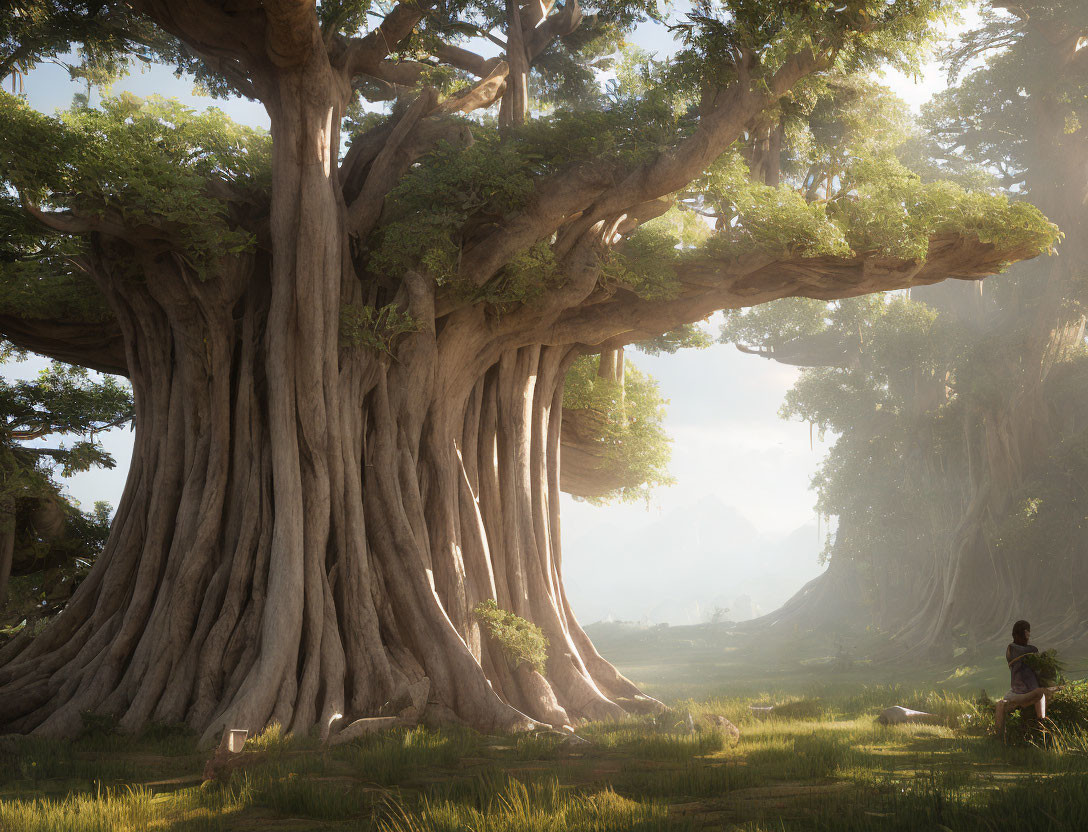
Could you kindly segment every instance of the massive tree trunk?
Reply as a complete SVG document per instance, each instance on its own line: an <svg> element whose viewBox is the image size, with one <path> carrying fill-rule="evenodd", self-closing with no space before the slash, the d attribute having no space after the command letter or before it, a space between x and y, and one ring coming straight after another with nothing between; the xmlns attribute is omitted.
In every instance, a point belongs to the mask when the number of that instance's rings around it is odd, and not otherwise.
<svg viewBox="0 0 1088 832"><path fill-rule="evenodd" d="M275 144L270 256L237 257L212 279L200 282L180 258L144 259L147 281L100 281L121 326L136 405L137 435L129 478L106 550L59 620L42 637L14 642L0 656L0 721L10 730L70 734L86 710L116 714L123 729L135 730L149 721L186 722L210 739L225 726L257 730L272 722L325 734L340 716L392 713L460 719L486 731L569 724L655 706L595 651L574 617L563 591L558 514L562 382L573 348L490 344L478 309L453 314L436 333L433 282L411 274L405 284L408 311L425 326L402 342L396 358L339 343L340 305L361 300L349 258L344 206L332 163L340 115L338 101L316 101L312 91L332 85L298 72L283 76L271 113ZM546 675L511 663L475 620L471 609L487 598L542 627L550 642Z"/></svg>
<svg viewBox="0 0 1088 832"><path fill-rule="evenodd" d="M450 330L444 338L429 330L413 335L396 363L357 349L337 350L336 317L324 318L331 335L310 328L301 314L277 320L276 279L195 282L180 268L115 299L126 316L138 428L129 480L106 551L57 623L38 639L7 648L2 713L10 729L70 733L85 709L118 714L123 728L135 729L150 720L186 722L212 736L225 724L257 729L274 720L297 730L328 727L335 714L370 715L426 706L489 730L621 715L624 708L653 705L594 651L564 598L558 522L559 448L562 384L569 348L533 346L509 350L471 366L471 340ZM547 675L510 665L498 645L482 634L470 610L486 598L542 626L550 643ZM239 279L268 265L258 260L239 264ZM243 285L247 291L225 299L223 289ZM427 290L419 287L415 305L431 303Z"/></svg>

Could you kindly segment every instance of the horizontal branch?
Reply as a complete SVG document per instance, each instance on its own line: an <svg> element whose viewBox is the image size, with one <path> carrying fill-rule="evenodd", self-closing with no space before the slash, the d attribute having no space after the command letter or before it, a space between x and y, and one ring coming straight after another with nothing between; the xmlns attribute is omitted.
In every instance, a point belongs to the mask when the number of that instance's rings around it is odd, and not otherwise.
<svg viewBox="0 0 1088 832"><path fill-rule="evenodd" d="M110 374L127 375L127 362L120 330L113 321L87 322L74 322L59 320L26 318L8 314L0 314L0 337L20 348L67 363Z"/></svg>
<svg viewBox="0 0 1088 832"><path fill-rule="evenodd" d="M606 344L611 348L662 334L685 324L700 321L717 311L756 305L785 297L803 297L824 300L834 300L934 283L947 279L979 279L999 272L1010 263L1036 256L1028 247L1001 250L970 235L944 234L931 237L927 258L921 262L888 257L873 253L851 258L815 257L780 258L752 257L729 260L691 260L677 270L681 288L679 296L670 301L648 301L626 290L565 313L542 337L545 344L583 343L590 345Z"/></svg>
<svg viewBox="0 0 1088 832"><path fill-rule="evenodd" d="M253 2L231 3L229 12L223 7L227 4L207 2L203 0L128 0L129 5L152 20L160 28L176 37L186 45L205 55L235 58L245 63L249 70L254 63L267 63L265 48L266 19L260 4Z"/></svg>
<svg viewBox="0 0 1088 832"><path fill-rule="evenodd" d="M454 45L442 44L435 50L434 55L439 61L455 68L469 72L481 78L489 76L498 63L502 62L501 56L487 59L470 51Z"/></svg>
<svg viewBox="0 0 1088 832"><path fill-rule="evenodd" d="M128 225L118 213L113 211L104 211L100 214L88 215L68 210L58 211L43 211L39 205L21 195L22 205L27 212L44 227L63 234L78 235L97 233L138 244L144 245L152 241L166 241L172 239L169 230L144 223L139 225ZM209 189L221 191L227 187L225 183L208 182Z"/></svg>

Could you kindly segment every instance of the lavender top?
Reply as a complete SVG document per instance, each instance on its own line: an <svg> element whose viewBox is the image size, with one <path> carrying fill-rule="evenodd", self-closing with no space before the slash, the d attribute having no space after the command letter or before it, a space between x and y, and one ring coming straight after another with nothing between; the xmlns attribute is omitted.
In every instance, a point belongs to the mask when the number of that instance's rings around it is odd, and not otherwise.
<svg viewBox="0 0 1088 832"><path fill-rule="evenodd" d="M1034 671L1021 660L1013 661L1019 657L1032 653L1039 653L1038 647L1031 645L1019 645L1011 642L1006 649L1006 661L1010 662L1011 680L1011 690L1015 693L1027 693L1041 686Z"/></svg>

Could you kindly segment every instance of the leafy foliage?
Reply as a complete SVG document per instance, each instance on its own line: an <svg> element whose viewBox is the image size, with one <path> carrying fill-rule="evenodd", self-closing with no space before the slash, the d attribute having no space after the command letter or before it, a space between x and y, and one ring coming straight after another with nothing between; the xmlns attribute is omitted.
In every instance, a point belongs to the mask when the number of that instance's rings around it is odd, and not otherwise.
<svg viewBox="0 0 1088 832"><path fill-rule="evenodd" d="M54 363L31 381L0 382L0 532L14 534L12 601L4 612L18 619L30 612L49 614L66 600L105 541L109 526L109 505L98 502L91 513L84 513L64 499L54 476L58 470L65 476L94 467L113 468L114 460L94 439L95 432L132 418L130 392L110 377L93 381L85 369ZM23 443L59 435L74 435L80 438L71 444L45 448Z"/></svg>
<svg viewBox="0 0 1088 832"><path fill-rule="evenodd" d="M689 256L736 257L756 252L772 256L849 257L865 251L902 259L925 259L931 236L949 232L974 234L981 241L1012 249L1049 250L1058 239L1058 230L1036 207L1024 202L1012 202L1004 195L970 191L948 181L926 183L886 150L880 156L859 158L834 171L835 188L828 186L821 200L809 184L769 186L753 181L739 151L722 157L702 181L703 200L714 206L721 230Z"/></svg>
<svg viewBox="0 0 1088 832"><path fill-rule="evenodd" d="M822 56L833 67L855 72L888 64L907 71L913 69L934 35L934 22L949 17L959 4L942 0L910 0L888 4L880 0L859 0L839 5L818 0L793 0L775 5L773 14L761 0L730 0L721 4L703 0L695 3L686 23L680 25L687 47L679 56L678 65L692 85L701 80L721 81L735 73L733 56L746 50L759 58L759 71L766 77L780 68L790 56L808 50Z"/></svg>
<svg viewBox="0 0 1088 832"><path fill-rule="evenodd" d="M649 340L636 343L635 347L640 351L650 355L672 354L684 348L692 348L699 349L711 346L714 340L710 334L696 324L686 324L682 326Z"/></svg>
<svg viewBox="0 0 1088 832"><path fill-rule="evenodd" d="M103 101L101 109L76 108L52 118L36 112L20 98L0 92L0 178L24 199L49 208L66 209L93 222L121 218L128 227L148 226L165 237L176 240L197 273L205 277L217 258L247 250L253 245L252 234L231 224L225 199L214 194L213 182L230 189L238 199L265 200L270 182L269 137L261 131L237 125L216 108L197 113L175 102L156 97L141 100L129 94ZM33 153L22 152L31 147L39 149Z"/></svg>
<svg viewBox="0 0 1088 832"><path fill-rule="evenodd" d="M399 336L420 330L421 324L392 303L377 309L370 306L345 305L341 308L340 325L340 340L343 345L354 347L361 346L382 353L391 353L395 342Z"/></svg>
<svg viewBox="0 0 1088 832"><path fill-rule="evenodd" d="M1052 650L1046 650L1039 653L1030 653L1023 656L1020 660L1035 673L1041 685L1050 686L1061 683L1064 679L1065 663L1058 658L1056 651Z"/></svg>
<svg viewBox="0 0 1088 832"><path fill-rule="evenodd" d="M615 500L626 502L646 498L654 488L671 484L673 480L668 473L668 463L671 456L671 441L663 427L665 400L661 396L654 379L640 371L629 362L625 363L623 385L598 375L599 357L583 356L576 360L567 373L564 391L564 409L588 412L596 429L594 438L602 449L606 460L623 468L631 483L615 491L593 497L590 502L603 503Z"/></svg>
<svg viewBox="0 0 1088 832"><path fill-rule="evenodd" d="M501 648L515 666L524 664L544 674L547 660L548 640L539 627L509 611L500 608L494 599L488 599L476 605L473 609L473 614Z"/></svg>
<svg viewBox="0 0 1088 832"><path fill-rule="evenodd" d="M621 285L643 298L649 300L668 300L677 296L680 288L674 265L679 259L676 239L666 231L647 227L628 238L621 250L614 252L602 270L601 282L606 286L614 284Z"/></svg>

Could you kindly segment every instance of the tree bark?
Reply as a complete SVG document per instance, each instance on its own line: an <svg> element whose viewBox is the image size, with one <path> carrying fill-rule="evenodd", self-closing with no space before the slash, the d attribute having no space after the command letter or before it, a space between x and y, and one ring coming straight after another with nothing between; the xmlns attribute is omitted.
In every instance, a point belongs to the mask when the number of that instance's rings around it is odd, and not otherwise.
<svg viewBox="0 0 1088 832"><path fill-rule="evenodd" d="M301 137L328 135L299 119L300 112L335 129L337 116L310 104L274 112L273 127L287 158L276 157L272 254L235 258L215 278L200 282L179 259L145 262L146 281L102 281L123 333L136 405L137 435L129 478L106 549L63 613L39 638L12 643L0 655L0 719L5 729L61 736L77 731L84 710L115 714L124 730L136 730L150 721L187 722L210 742L226 727L259 730L271 722L324 735L353 717L382 714L459 719L486 731L569 724L656 706L591 648L564 595L558 519L562 384L573 350L568 347L489 347L475 309L454 314L438 334L433 323L405 339L396 358L338 344L340 298L356 299L359 283L345 266L344 206L330 186L329 141L307 142ZM508 665L500 646L481 631L470 610L487 597L542 627L550 642L546 674ZM434 283L416 275L408 278L407 306L418 321L434 321ZM284 99L303 88L301 79L284 85Z"/></svg>

